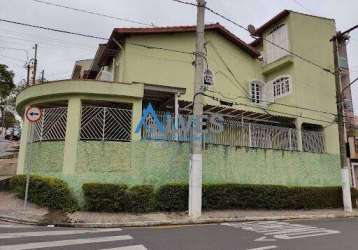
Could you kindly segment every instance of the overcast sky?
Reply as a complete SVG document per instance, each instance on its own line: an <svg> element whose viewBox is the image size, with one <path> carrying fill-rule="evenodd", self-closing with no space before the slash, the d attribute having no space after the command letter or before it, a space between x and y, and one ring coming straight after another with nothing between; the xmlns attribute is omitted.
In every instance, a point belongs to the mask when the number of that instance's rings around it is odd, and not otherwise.
<svg viewBox="0 0 358 250"><path fill-rule="evenodd" d="M93 57L99 40L43 31L0 22L0 47L13 47L27 50L28 56L32 58L33 52L32 48L35 42L39 44L38 58L39 62L38 71L45 70L45 77L49 80L61 79L70 77L75 60ZM245 26L251 24L259 26L284 9L289 9L307 13L336 19L337 30L345 30L358 23L358 1L354 0L242 0L207 0L208 6L235 20ZM0 18L61 29L109 38L111 32L114 27L132 27L137 25L130 23L106 18L41 4L32 0L0 0ZM98 12L114 16L126 18L146 23L152 23L158 26L183 25L191 25L195 24L196 13L195 8L166 0L55 0L47 0L56 3ZM16 83L25 78L26 72L23 66L27 58L26 52L0 48L0 62L8 65L16 73ZM348 46L349 62L351 69L351 80L358 76L358 29L351 33L351 39ZM219 22L245 41L252 41L246 32L219 18L207 13L206 18L206 23L214 23ZM358 82L353 88L353 96L355 112L358 113Z"/></svg>

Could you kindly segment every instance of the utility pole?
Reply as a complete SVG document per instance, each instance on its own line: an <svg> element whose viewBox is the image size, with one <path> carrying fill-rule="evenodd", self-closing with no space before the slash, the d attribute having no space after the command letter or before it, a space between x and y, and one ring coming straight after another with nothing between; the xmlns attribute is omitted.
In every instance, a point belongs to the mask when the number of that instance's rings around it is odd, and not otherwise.
<svg viewBox="0 0 358 250"><path fill-rule="evenodd" d="M44 83L44 70L42 70L41 73L41 83Z"/></svg>
<svg viewBox="0 0 358 250"><path fill-rule="evenodd" d="M205 0L197 0L197 15L196 38L195 67L195 75L193 104L193 112L194 120L192 136L192 142L189 172L189 216L195 219L201 216L202 204L202 134L202 125L203 103L203 96L200 94L202 91L204 80L204 43L205 21Z"/></svg>
<svg viewBox="0 0 358 250"><path fill-rule="evenodd" d="M37 63L37 51L38 45L36 44L35 43L34 50L35 51L34 58L33 72L32 79L32 84L35 84L36 83L36 79Z"/></svg>
<svg viewBox="0 0 358 250"><path fill-rule="evenodd" d="M27 70L27 73L26 86L29 86L30 82L30 71L31 65L30 67L30 62L28 62L26 66Z"/></svg>
<svg viewBox="0 0 358 250"><path fill-rule="evenodd" d="M341 72L340 58L343 58L347 55L343 55L342 49L345 50L346 40L349 40L348 34L352 29L351 29L343 33L339 32L330 40L333 42L335 71L336 92L338 119L339 140L340 150L341 176L342 174L342 186L343 200L344 210L347 212L352 212L352 205L350 187L350 181L349 164L346 151L347 133L344 120L345 114L345 95L342 85L342 81L344 81L345 85L349 84L349 77L343 76ZM343 53L346 54L346 52Z"/></svg>

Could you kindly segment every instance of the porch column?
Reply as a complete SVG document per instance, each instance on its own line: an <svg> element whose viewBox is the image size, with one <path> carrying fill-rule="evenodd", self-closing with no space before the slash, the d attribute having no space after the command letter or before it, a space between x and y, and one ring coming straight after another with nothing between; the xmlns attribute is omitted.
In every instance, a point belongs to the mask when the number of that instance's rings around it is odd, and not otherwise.
<svg viewBox="0 0 358 250"><path fill-rule="evenodd" d="M298 151L303 151L302 133L302 122L300 118L297 118L295 122L295 124L297 135L297 147Z"/></svg>
<svg viewBox="0 0 358 250"><path fill-rule="evenodd" d="M140 99L133 102L132 111L132 120L131 137L132 141L140 141L141 139L141 133L135 133L135 131L137 124L139 124L142 114L142 99Z"/></svg>
<svg viewBox="0 0 358 250"><path fill-rule="evenodd" d="M179 139L179 134L178 130L179 124L179 104L178 100L179 96L179 93L175 93L174 96L174 120L175 118L174 122L176 134L175 136L175 140L178 141Z"/></svg>
<svg viewBox="0 0 358 250"><path fill-rule="evenodd" d="M24 116L23 119L21 132L20 147L19 152L17 165L17 169L16 174L24 174L24 171L26 163L26 155L30 138L30 125L28 121L27 121ZM26 105L25 110L29 107L27 106Z"/></svg>
<svg viewBox="0 0 358 250"><path fill-rule="evenodd" d="M64 149L63 172L64 175L70 175L75 173L75 169L77 158L77 149L79 141L80 132L81 114L81 99L78 97L70 97L68 101L67 122L66 127L65 144Z"/></svg>

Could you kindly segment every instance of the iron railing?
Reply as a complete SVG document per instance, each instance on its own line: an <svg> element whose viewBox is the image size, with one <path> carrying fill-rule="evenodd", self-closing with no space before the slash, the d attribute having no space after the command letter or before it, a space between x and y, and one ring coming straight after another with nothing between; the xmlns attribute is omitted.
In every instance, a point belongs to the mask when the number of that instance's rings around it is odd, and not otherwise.
<svg viewBox="0 0 358 250"><path fill-rule="evenodd" d="M321 131L314 131L302 130L302 141L303 151L307 152L320 153L324 153L325 151L325 140L324 133Z"/></svg>
<svg viewBox="0 0 358 250"><path fill-rule="evenodd" d="M88 106L84 105L86 106L82 106L81 118L81 122L80 139L82 140L123 141L131 141L132 110L106 107Z"/></svg>
<svg viewBox="0 0 358 250"><path fill-rule="evenodd" d="M297 130L293 128L243 122L234 120L224 120L224 130L218 133L210 130L206 130L203 135L203 143L222 145L272 149L289 150L298 150L298 143ZM172 119L167 119L168 113L167 115L159 114L158 118L164 128L164 132L160 131L151 116L148 116L145 121L145 125L142 130L142 138L149 140L159 140L172 141L189 142L193 140L191 130L183 129L179 126L177 130L173 133L173 128ZM302 131L303 151L310 152L321 153L325 152L325 147L324 134L319 131ZM187 122L190 117L188 116L183 116Z"/></svg>
<svg viewBox="0 0 358 250"><path fill-rule="evenodd" d="M67 114L67 107L56 107L52 108L46 108L42 109L42 116L40 120L33 124L33 142L40 141L51 141L64 140L66 132Z"/></svg>

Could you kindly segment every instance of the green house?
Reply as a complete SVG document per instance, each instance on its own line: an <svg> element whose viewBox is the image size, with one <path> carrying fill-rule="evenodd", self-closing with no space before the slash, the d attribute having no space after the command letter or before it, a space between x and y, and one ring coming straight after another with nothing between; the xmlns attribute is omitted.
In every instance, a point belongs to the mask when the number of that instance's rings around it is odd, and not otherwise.
<svg viewBox="0 0 358 250"><path fill-rule="evenodd" d="M91 181L125 183L130 185L141 184L151 184L157 186L171 182L187 182L191 134L180 128L172 135L153 128L153 117L145 117L145 125L137 134L135 130L141 119L143 111L149 103L153 106L160 122L166 126L165 117L171 116L176 126L181 116L184 120L191 116L193 106L195 26L135 28L115 28L106 44L100 44L94 58L77 62L74 68L72 79L50 82L29 86L20 93L17 99L17 110L22 115L29 106L42 107L42 118L34 124L24 122L17 173L25 173L31 157L33 173L57 176L68 181L78 191L82 183ZM213 85L206 85L204 113L208 115L218 115L224 119L222 133L204 135L204 149L203 183L216 183L276 184L294 186L341 186L339 159L338 130L336 120L335 77L327 71L334 70L333 46L329 40L336 33L335 20L285 10L254 31L256 39L250 45L219 24L208 24L205 29L206 66L213 79ZM29 144L32 129L34 142ZM303 60L288 50L309 60Z"/></svg>

